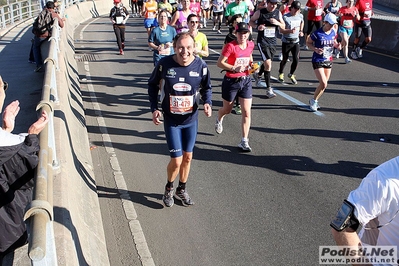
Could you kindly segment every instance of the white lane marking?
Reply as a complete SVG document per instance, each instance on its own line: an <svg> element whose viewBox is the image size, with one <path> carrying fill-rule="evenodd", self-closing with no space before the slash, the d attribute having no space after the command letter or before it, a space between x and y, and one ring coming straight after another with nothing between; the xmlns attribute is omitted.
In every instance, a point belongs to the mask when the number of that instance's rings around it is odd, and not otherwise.
<svg viewBox="0 0 399 266"><path fill-rule="evenodd" d="M155 264L145 238L142 228L138 219L137 214L130 196L129 195L127 185L119 164L116 154L114 150L110 136L108 133L105 120L102 116L101 108L96 99L94 87L91 81L91 76L89 66L89 62L85 61L84 64L86 79L91 101L97 116L98 126L102 135L102 140L107 153L108 153L111 166L114 178L120 197L125 215L128 220L129 226L135 246L143 266L155 266ZM83 40L83 33L88 26L100 18L97 18L87 24L80 32L79 36L80 40Z"/></svg>
<svg viewBox="0 0 399 266"><path fill-rule="evenodd" d="M296 99L281 91L276 89L274 89L274 92L285 98L290 101L299 106L306 109L309 109L309 113L310 111L310 107L306 104ZM322 112L318 111L312 113L322 117L323 116L325 116Z"/></svg>
<svg viewBox="0 0 399 266"><path fill-rule="evenodd" d="M281 91L276 89L273 89L273 91L290 101L299 106L306 109L309 109L310 112L310 109L308 105L296 99ZM322 117L325 116L322 112L318 111L312 113L314 113L314 114ZM220 55L220 53L212 49L208 49L211 51L219 55ZM273 77L270 78L276 80L277 80L277 78ZM285 84L283 85L287 85L289 84Z"/></svg>

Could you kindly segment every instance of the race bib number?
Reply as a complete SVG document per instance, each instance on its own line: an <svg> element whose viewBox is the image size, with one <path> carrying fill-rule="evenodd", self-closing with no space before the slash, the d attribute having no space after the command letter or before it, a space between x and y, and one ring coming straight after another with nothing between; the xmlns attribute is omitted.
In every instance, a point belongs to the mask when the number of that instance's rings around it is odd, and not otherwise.
<svg viewBox="0 0 399 266"><path fill-rule="evenodd" d="M171 49L169 46L168 48L164 48L159 51L159 54L162 55L170 55L171 53Z"/></svg>
<svg viewBox="0 0 399 266"><path fill-rule="evenodd" d="M275 27L266 27L264 31L264 36L268 38L275 37L275 33L276 29Z"/></svg>
<svg viewBox="0 0 399 266"><path fill-rule="evenodd" d="M170 109L171 113L176 114L184 115L185 114L189 114L193 112L194 98L192 95L186 96L180 96L170 95Z"/></svg>
<svg viewBox="0 0 399 266"><path fill-rule="evenodd" d="M123 20L123 16L116 16L116 24L122 24Z"/></svg>
<svg viewBox="0 0 399 266"><path fill-rule="evenodd" d="M327 46L323 47L323 57L327 59L330 59L332 57L333 53L333 47L332 47Z"/></svg>
<svg viewBox="0 0 399 266"><path fill-rule="evenodd" d="M323 11L323 9L319 8L320 9L316 9L315 12L315 16L321 16Z"/></svg>
<svg viewBox="0 0 399 266"><path fill-rule="evenodd" d="M153 12L148 12L147 17L148 18L153 19L151 18L155 18L155 13Z"/></svg>
<svg viewBox="0 0 399 266"><path fill-rule="evenodd" d="M250 61L250 57L243 57L239 58L236 58L234 65L235 69L237 67L243 67L245 68L249 66Z"/></svg>
<svg viewBox="0 0 399 266"><path fill-rule="evenodd" d="M301 22L302 21L291 21L290 29L299 29Z"/></svg>
<svg viewBox="0 0 399 266"><path fill-rule="evenodd" d="M343 27L348 28L352 28L353 24L353 21L351 20L344 20L342 24Z"/></svg>
<svg viewBox="0 0 399 266"><path fill-rule="evenodd" d="M367 18L370 18L372 14L372 11L370 10L368 10L364 12L364 16Z"/></svg>

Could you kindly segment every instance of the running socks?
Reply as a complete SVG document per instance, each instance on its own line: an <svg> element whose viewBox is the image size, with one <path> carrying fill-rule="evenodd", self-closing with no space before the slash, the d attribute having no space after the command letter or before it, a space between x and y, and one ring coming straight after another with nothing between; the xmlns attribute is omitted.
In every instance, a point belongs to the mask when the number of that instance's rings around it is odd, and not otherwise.
<svg viewBox="0 0 399 266"><path fill-rule="evenodd" d="M184 182L179 181L179 185L178 186L177 191L184 190L185 190L186 186L186 183L182 183Z"/></svg>
<svg viewBox="0 0 399 266"><path fill-rule="evenodd" d="M270 88L270 71L266 71L265 69L264 74L266 85L267 88Z"/></svg>
<svg viewBox="0 0 399 266"><path fill-rule="evenodd" d="M169 190L173 189L173 182L170 182L168 181L165 187L167 187L165 188Z"/></svg>

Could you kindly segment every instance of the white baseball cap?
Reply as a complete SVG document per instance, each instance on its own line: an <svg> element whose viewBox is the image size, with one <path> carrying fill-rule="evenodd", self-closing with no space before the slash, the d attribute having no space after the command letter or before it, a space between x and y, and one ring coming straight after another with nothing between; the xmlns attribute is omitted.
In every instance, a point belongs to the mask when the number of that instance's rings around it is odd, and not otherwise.
<svg viewBox="0 0 399 266"><path fill-rule="evenodd" d="M329 13L324 17L324 21L327 22L332 25L337 24L337 18L334 14L330 13Z"/></svg>

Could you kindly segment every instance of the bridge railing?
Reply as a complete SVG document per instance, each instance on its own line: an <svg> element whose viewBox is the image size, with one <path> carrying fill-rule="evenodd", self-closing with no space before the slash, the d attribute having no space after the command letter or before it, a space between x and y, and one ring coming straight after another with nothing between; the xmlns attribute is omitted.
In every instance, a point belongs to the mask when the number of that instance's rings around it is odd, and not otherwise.
<svg viewBox="0 0 399 266"><path fill-rule="evenodd" d="M57 81L57 77L56 73L59 69L58 53L59 53L60 28L58 25L58 20L56 17L52 29L52 36L49 40L48 56L44 62L44 69L45 71L43 83L41 100L35 109L41 112L46 111L49 116L49 122L45 129L39 134L40 141L39 164L36 170L35 184L32 203L24 216L28 223L28 227L30 234L28 253L33 265L57 265L57 258L55 250L54 232L52 224L53 220L53 171L57 169L59 165L56 154L56 147L54 125L54 105L58 104Z"/></svg>
<svg viewBox="0 0 399 266"><path fill-rule="evenodd" d="M28 0L18 1L10 3L10 0L7 0L8 4L0 7L0 25L1 29L4 29L11 25L13 25L33 17L39 13L41 9L41 5L39 1L35 0Z"/></svg>

